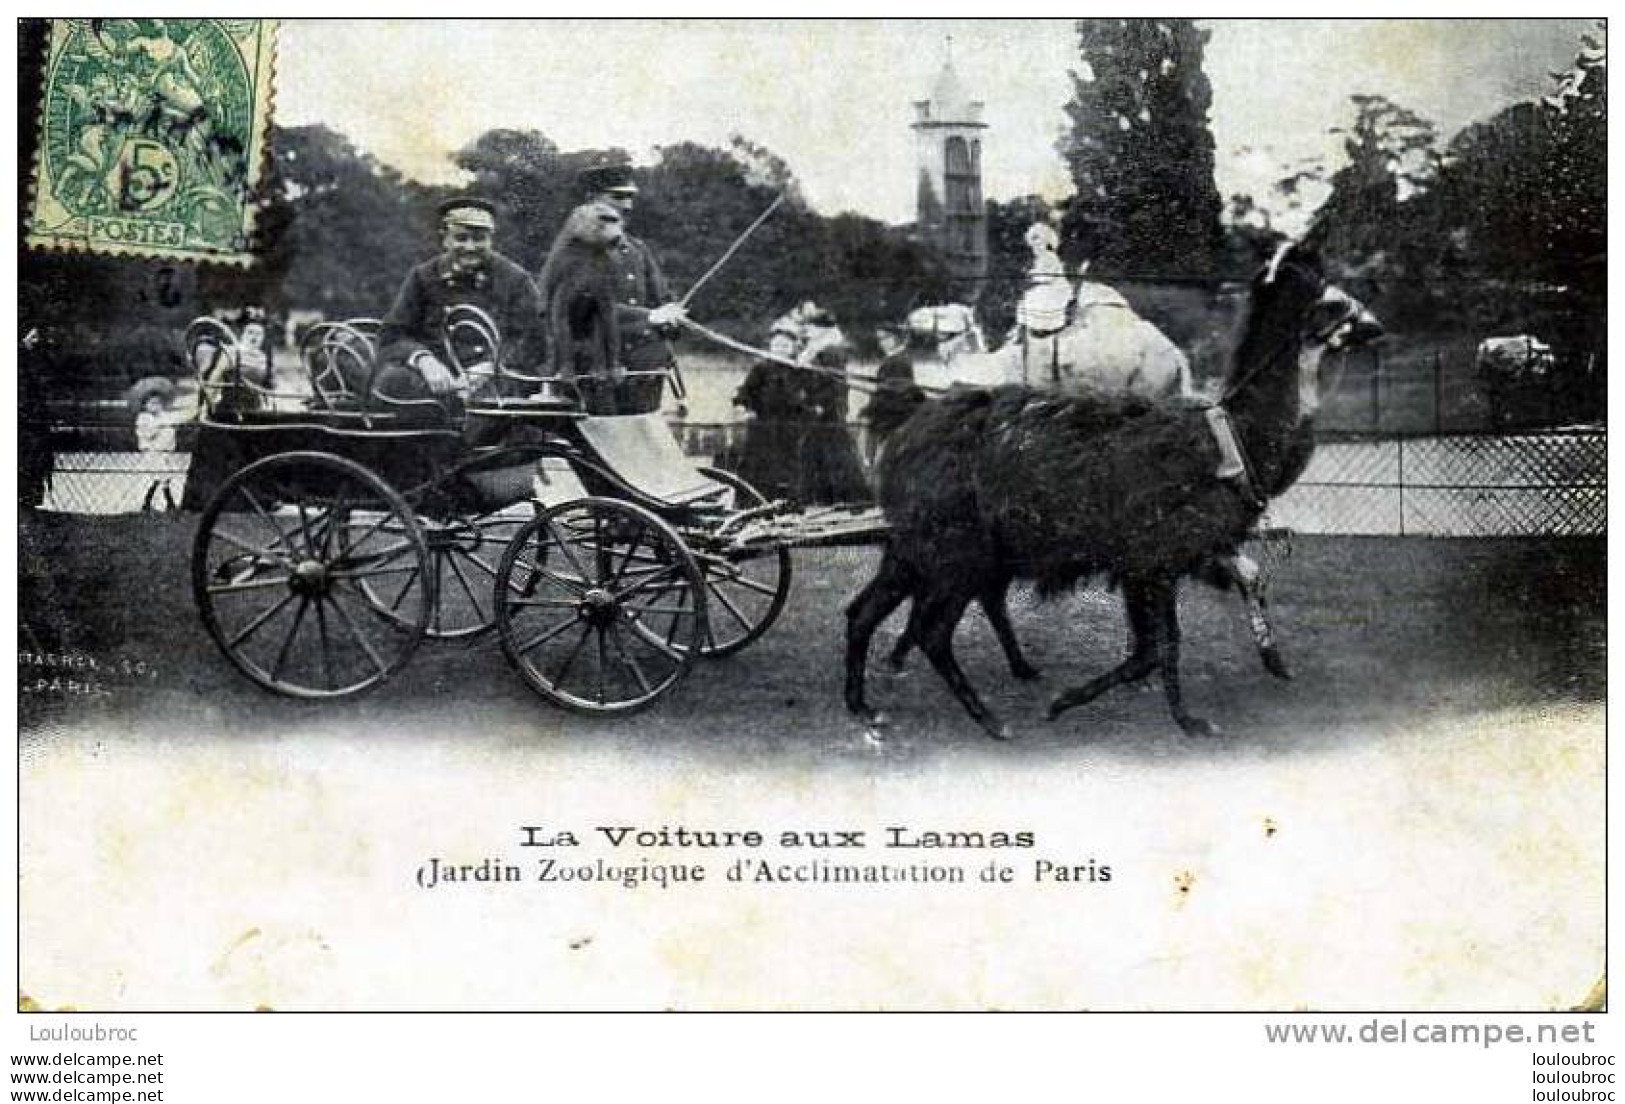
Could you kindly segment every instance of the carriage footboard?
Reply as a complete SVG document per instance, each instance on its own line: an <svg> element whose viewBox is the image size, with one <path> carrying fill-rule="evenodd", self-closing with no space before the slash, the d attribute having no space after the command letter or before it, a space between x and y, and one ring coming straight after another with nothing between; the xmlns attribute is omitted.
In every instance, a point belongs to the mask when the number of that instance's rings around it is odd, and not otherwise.
<svg viewBox="0 0 1625 1104"><path fill-rule="evenodd" d="M748 556L779 549L884 544L889 530L881 509L876 506L827 506L797 511L788 504L781 503L752 513L751 517L720 535L725 539L727 552L735 556Z"/></svg>

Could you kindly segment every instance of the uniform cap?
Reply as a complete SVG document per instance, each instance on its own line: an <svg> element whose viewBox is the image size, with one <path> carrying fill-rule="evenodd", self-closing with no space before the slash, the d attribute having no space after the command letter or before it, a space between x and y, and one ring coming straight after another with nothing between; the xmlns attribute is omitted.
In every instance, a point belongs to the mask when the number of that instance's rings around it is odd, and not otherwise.
<svg viewBox="0 0 1625 1104"><path fill-rule="evenodd" d="M478 197L456 197L443 202L438 206L442 225L463 225L495 230L495 206L491 201Z"/></svg>
<svg viewBox="0 0 1625 1104"><path fill-rule="evenodd" d="M624 158L607 155L597 159L593 164L582 170L579 176L582 187L589 193L606 192L621 195L635 195L639 191L634 180L632 163Z"/></svg>

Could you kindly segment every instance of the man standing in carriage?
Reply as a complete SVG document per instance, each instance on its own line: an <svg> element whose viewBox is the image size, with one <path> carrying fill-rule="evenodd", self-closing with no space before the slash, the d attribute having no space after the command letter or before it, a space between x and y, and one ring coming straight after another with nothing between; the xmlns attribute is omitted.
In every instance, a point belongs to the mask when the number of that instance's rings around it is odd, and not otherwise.
<svg viewBox="0 0 1625 1104"><path fill-rule="evenodd" d="M683 307L673 301L665 279L648 245L625 230L638 192L629 160L605 155L579 174L585 200L555 241L539 278L549 327L550 348L557 374L584 382L583 397L594 413L646 413L659 409L663 379L655 375L626 377L626 373L660 373L676 363L669 342L683 316ZM581 250L580 211L597 208L620 216L612 234L588 243L592 248Z"/></svg>
<svg viewBox="0 0 1625 1104"><path fill-rule="evenodd" d="M539 341L541 299L534 281L522 267L493 249L496 220L495 205L483 198L467 196L449 200L440 205L442 253L412 268L383 321L379 339L379 367L371 383L368 406L436 420L476 390L492 387L497 354L507 367L532 375L541 353ZM502 348L448 348L445 324L449 313L456 307L476 307L493 321Z"/></svg>

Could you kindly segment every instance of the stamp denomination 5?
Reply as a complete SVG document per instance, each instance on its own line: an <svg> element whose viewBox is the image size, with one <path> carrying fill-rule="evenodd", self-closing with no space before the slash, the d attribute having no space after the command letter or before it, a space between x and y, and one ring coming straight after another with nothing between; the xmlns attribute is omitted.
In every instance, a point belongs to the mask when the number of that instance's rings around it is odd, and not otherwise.
<svg viewBox="0 0 1625 1104"><path fill-rule="evenodd" d="M53 21L39 121L40 140L32 178L32 200L27 235L29 245L107 253L243 263L251 260L253 209L250 201L262 171L272 97L275 26L268 20L69 19Z"/></svg>

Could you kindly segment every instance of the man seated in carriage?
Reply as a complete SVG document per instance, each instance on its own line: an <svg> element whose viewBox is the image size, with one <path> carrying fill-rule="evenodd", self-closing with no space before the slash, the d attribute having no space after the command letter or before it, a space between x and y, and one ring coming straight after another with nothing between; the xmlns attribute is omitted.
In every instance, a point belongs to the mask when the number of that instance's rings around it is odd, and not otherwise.
<svg viewBox="0 0 1625 1104"><path fill-rule="evenodd" d="M442 253L412 268L383 321L379 339L379 362L366 399L370 409L396 412L416 420L442 421L468 398L492 394L497 386L493 350L463 350L454 358L446 350L445 323L449 312L460 305L478 307L495 322L505 366L528 375L541 359L539 336L541 301L536 285L525 269L494 250L495 210L493 203L478 197L458 197L440 205ZM469 368L466 374L459 372L453 358Z"/></svg>

